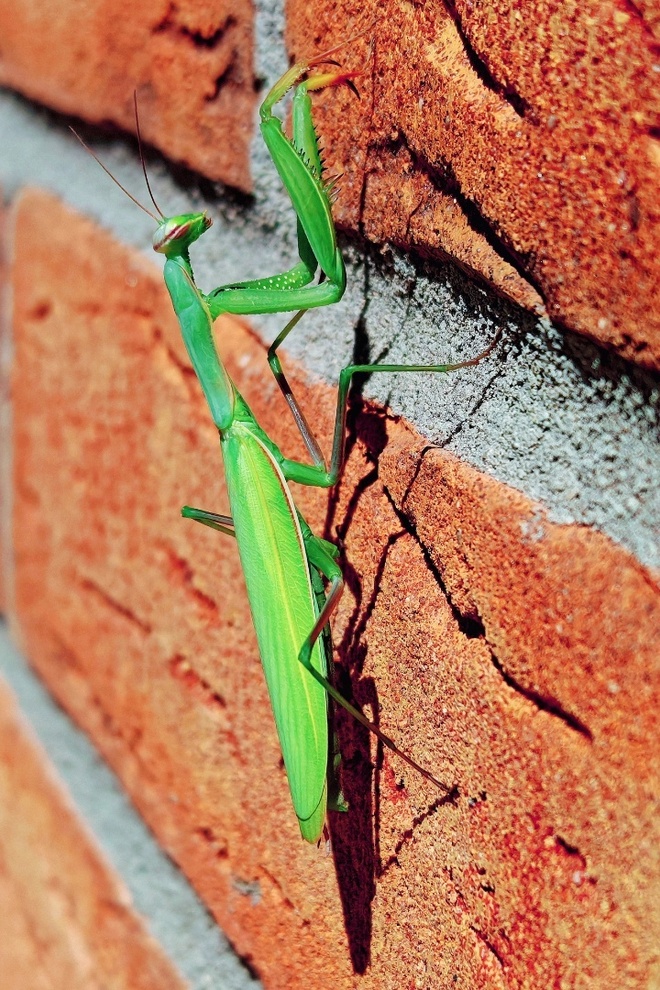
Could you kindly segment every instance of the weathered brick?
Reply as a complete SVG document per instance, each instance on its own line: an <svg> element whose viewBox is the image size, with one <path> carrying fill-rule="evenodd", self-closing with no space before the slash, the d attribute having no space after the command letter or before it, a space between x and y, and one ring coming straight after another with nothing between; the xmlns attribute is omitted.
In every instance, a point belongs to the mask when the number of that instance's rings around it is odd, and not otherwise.
<svg viewBox="0 0 660 990"><path fill-rule="evenodd" d="M509 2L432 4L362 3L358 20L351 2L326 3L321 22L318 9L301 0L288 0L288 38L296 56L337 43L366 28L374 43L370 54L363 38L338 55L344 65L363 67L360 103L347 93L322 95L317 116L330 171L343 173L336 213L340 225L359 230L375 242L390 241L430 258L449 255L511 297L534 309L544 302L552 318L650 367L660 366L658 170L660 166L657 3L621 5L614 0L561 5L545 0L512 6Z"/></svg>
<svg viewBox="0 0 660 990"><path fill-rule="evenodd" d="M3 918L0 945L0 969L3 986L17 990L66 990L76 987L136 990L184 990L185 985L134 909L127 889L105 860L84 822L79 818L44 752L37 746L7 687L0 681L0 909Z"/></svg>
<svg viewBox="0 0 660 990"><path fill-rule="evenodd" d="M202 0L165 4L152 0L137 3L112 0L88 0L83 4L62 0L56 4L34 0L0 0L0 81L59 111L97 123L111 122L131 132L135 131L133 93L138 92L143 138L169 156L209 176L249 192L251 185L248 157L256 96L253 68L252 8L240 0L221 0L210 5Z"/></svg>
<svg viewBox="0 0 660 990"><path fill-rule="evenodd" d="M346 717L337 718L351 812L330 817L333 859L302 843L292 813L233 542L176 518L182 502L226 510L217 440L187 360L160 276L147 262L47 197L32 192L18 205L14 259L15 627L33 664L111 762L164 846L185 869L240 952L251 959L269 987L350 986L381 987L418 986L638 988L648 985L653 961L659 843L649 801L655 790L650 693L658 688L649 632L658 626L658 594L651 575L605 538L581 527L558 527L522 496L437 451L421 454L419 438L374 408L354 408L349 459L336 496L301 488L299 504L317 530L341 542L348 588L334 624L340 685L349 674L355 697L406 750L459 790L455 801L445 801L392 756L378 752L373 773L371 740ZM258 418L292 456L303 454L266 365L263 348L240 322L225 320L218 326L221 352ZM331 432L335 393L323 386L307 387L293 369L291 378L324 442Z"/></svg>

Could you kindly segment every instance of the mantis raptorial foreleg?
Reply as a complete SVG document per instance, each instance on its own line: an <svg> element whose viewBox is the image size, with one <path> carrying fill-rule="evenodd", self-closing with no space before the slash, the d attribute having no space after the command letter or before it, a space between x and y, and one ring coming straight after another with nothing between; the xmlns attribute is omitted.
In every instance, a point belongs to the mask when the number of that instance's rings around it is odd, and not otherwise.
<svg viewBox="0 0 660 990"><path fill-rule="evenodd" d="M262 135L296 212L300 262L289 271L269 277L225 285L210 292L205 298L213 320L222 313L244 314L282 312L320 307L337 302L344 293L346 281L343 259L337 244L330 204L329 185L323 180L323 167L312 117L309 91L349 82L357 73L333 72L302 79L310 69L328 60L334 49L312 59L296 63L269 92L260 109ZM293 86L297 86L293 99L293 136L291 140L284 134L281 121L273 113L273 108ZM309 285L320 266L323 282Z"/></svg>
<svg viewBox="0 0 660 990"><path fill-rule="evenodd" d="M262 135L296 212L299 262L288 271L273 276L225 285L213 290L205 298L213 320L223 313L244 314L281 312L298 310L269 349L268 361L314 462L320 466L324 465L323 455L290 388L276 352L282 342L308 309L336 303L344 294L346 281L344 261L337 244L330 203L331 184L325 181L317 134L312 120L310 91L346 83L353 88L352 80L359 72L332 72L319 74L301 81L311 68L328 61L335 48L312 59L298 62L271 88L260 109ZM273 113L274 106L297 84L292 106L292 140L285 137L281 122ZM322 280L314 286L309 284L320 267Z"/></svg>

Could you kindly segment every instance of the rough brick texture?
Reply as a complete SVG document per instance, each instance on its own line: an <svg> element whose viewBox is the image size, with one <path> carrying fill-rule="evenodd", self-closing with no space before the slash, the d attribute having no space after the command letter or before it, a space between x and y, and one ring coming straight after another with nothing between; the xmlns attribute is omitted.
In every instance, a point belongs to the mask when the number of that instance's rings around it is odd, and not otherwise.
<svg viewBox="0 0 660 990"><path fill-rule="evenodd" d="M186 987L132 908L129 892L106 862L72 807L47 758L20 717L9 689L0 681L0 911L3 921L0 942L0 969L3 987L13 990L71 990L77 988L124 990L182 990Z"/></svg>
<svg viewBox="0 0 660 990"><path fill-rule="evenodd" d="M522 304L617 350L623 356L655 368L660 364L658 173L660 167L659 2L623 3L612 0L567 4L538 0L517 6L505 1L401 4L392 0L356 4L341 0L320 5L288 0L288 35L295 56L307 56L367 30L339 56L350 67L363 67L360 103L349 92L320 96L319 128L331 171L343 173L336 215L340 224L377 242L390 241L434 259L448 256ZM60 1L56 7L34 0L0 0L0 80L59 110L133 130L132 91L138 87L146 140L210 177L249 191L248 149L256 87L252 66L251 7L240 2L174 4Z"/></svg>
<svg viewBox="0 0 660 990"><path fill-rule="evenodd" d="M660 361L658 177L660 166L660 6L654 1L643 5L604 0L565 4L542 0L517 5L499 0L478 4L463 0L446 3L361 3L358 23L354 4L344 0L327 5L320 32L318 10L303 0L288 0L288 36L296 56L309 50L311 38L321 47L340 41L375 20L373 54L368 55L364 40L338 57L347 63L364 65L361 103L345 94L340 107L335 93L320 99L326 109L318 117L331 171L344 172L337 208L337 220L377 242L387 240L434 258L449 255L525 305L537 308L543 299L552 318L619 351L623 356L658 368Z"/></svg>
<svg viewBox="0 0 660 990"><path fill-rule="evenodd" d="M196 886L241 953L249 957L269 987L550 987L636 990L651 984L657 941L658 819L650 811L655 779L652 694L657 691L657 664L648 645L660 608L653 577L610 541L583 528L551 525L539 507L436 450L421 452L419 438L375 409L353 409L350 456L336 497L301 488L299 504L317 530L341 543L349 586L335 623L339 683L409 752L459 790L449 802L388 754L383 755L347 717L338 719L350 813L331 817L332 856L302 843L290 804L233 541L177 518L182 502L226 510L217 440L184 352L161 279L150 264L45 196L32 193L20 202L14 258L15 333L14 628L31 661L120 774L141 812ZM302 454L259 345L242 324L223 320L218 333L229 368L263 424L293 456ZM324 443L329 436L335 394L293 378Z"/></svg>
<svg viewBox="0 0 660 990"><path fill-rule="evenodd" d="M0 83L11 86L61 112L102 124L109 122L135 133L133 91L138 91L142 137L172 157L209 176L248 191L250 187L248 156L255 100L251 6L240 0L187 0L183 3L162 3L157 0L87 0L83 4L65 0L56 2L0 0Z"/></svg>

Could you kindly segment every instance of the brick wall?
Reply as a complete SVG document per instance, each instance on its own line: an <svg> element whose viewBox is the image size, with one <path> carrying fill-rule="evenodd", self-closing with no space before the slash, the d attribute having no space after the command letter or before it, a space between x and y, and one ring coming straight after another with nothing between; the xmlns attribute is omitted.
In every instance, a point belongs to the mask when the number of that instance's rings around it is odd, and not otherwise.
<svg viewBox="0 0 660 990"><path fill-rule="evenodd" d="M19 91L0 102L0 181L5 189L2 350L5 378L0 494L4 601L13 638L47 689L115 771L135 808L266 987L650 987L659 979L657 778L658 495L657 112L658 15L653 5L422 5L327 5L310 19L306 4L105 5L86 5L0 4L0 80ZM336 211L350 282L341 304L307 316L291 338L287 367L324 447L330 443L337 371L353 357L425 363L470 358L502 331L496 351L477 368L446 376L372 377L350 408L349 457L336 493L297 489L295 497L316 531L340 544L348 589L333 623L338 681L402 748L458 789L448 802L344 717L337 717L349 814L329 816L329 845L304 846L292 811L234 544L177 516L184 502L227 512L218 446L149 243L153 224L116 189L67 132L68 115L129 190L146 199L131 131L132 91L137 86L155 196L168 212L209 206L216 222L192 257L202 287L284 270L295 261L295 224L254 125L260 92L299 54L325 49L367 29L336 57L361 73L359 102L347 89L319 93L314 109L330 172L342 172ZM60 737L40 751L32 740L56 715L21 698L22 715L2 687L0 877L8 924L0 956L16 987L230 985L213 960L187 965L208 931L172 950L132 891L141 858L112 859L93 810L63 792ZM265 346L284 322L219 320L218 337L227 368L262 423L290 457L304 456L265 361Z"/></svg>

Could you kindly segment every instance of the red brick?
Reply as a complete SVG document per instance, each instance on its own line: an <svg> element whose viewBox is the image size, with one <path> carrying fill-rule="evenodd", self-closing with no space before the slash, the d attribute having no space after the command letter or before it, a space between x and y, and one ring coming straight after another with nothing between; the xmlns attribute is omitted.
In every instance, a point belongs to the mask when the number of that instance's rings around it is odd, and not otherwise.
<svg viewBox="0 0 660 990"><path fill-rule="evenodd" d="M62 787L45 753L36 745L6 686L0 681L0 908L3 920L0 959L3 986L17 990L70 990L74 987L111 987L116 990L184 990L184 983L132 907L127 889L105 860Z"/></svg>
<svg viewBox="0 0 660 990"><path fill-rule="evenodd" d="M655 948L654 897L659 872L657 822L652 814L654 733L651 703L658 676L649 644L658 622L658 594L651 575L607 539L582 527L557 527L522 496L436 451L421 457L421 440L377 410L366 408L356 415L351 453L336 496L300 489L299 505L319 532L341 541L348 584L334 627L340 671L349 669L356 698L405 749L460 791L456 803L438 801L437 792L388 753L370 770L371 742L346 718L338 719L351 812L329 821L334 859L302 843L290 805L233 542L176 518L182 502L225 509L218 445L158 275L147 262L42 194L31 193L18 206L13 285L15 301L15 624L27 653L60 701L95 739L161 841L186 871L240 952L250 958L269 987L348 986L382 987L563 987L630 990L649 985ZM301 452L258 343L240 322L226 320L218 332L229 369L263 424L294 457ZM334 390L307 386L294 368L291 375L323 440L330 436Z"/></svg>
<svg viewBox="0 0 660 990"><path fill-rule="evenodd" d="M653 66L658 60L658 4L621 4L613 0L564 5L544 0L513 6L509 3L400 4L395 2L362 4L356 21L354 4L344 0L326 6L323 16L303 0L288 0L288 36L295 56L340 42L373 23L374 54L369 55L365 38L338 55L345 65L364 67L361 101L331 91L321 98L317 117L330 171L343 173L336 213L340 225L359 230L376 243L387 240L431 258L450 256L525 306L537 308L543 298L551 318L653 368L660 365L658 174L660 151L657 132L660 88Z"/></svg>
<svg viewBox="0 0 660 990"><path fill-rule="evenodd" d="M83 4L62 0L58 3L0 0L0 81L57 110L98 123L112 122L134 134L133 91L138 90L142 137L171 157L211 177L250 191L249 146L252 133L255 92L253 68L252 9L246 1L219 0L212 5L198 0L167 4L146 0L137 3L120 0L88 0Z"/></svg>

